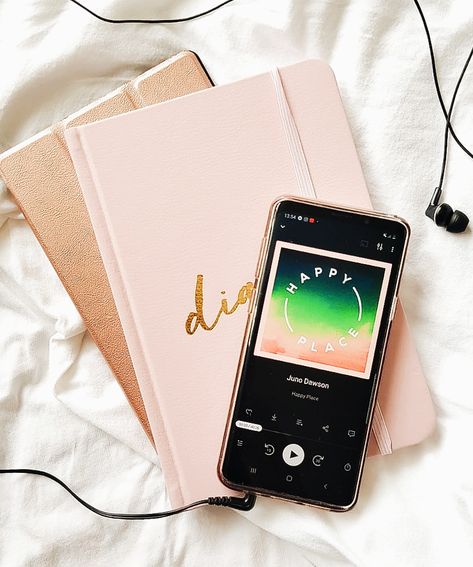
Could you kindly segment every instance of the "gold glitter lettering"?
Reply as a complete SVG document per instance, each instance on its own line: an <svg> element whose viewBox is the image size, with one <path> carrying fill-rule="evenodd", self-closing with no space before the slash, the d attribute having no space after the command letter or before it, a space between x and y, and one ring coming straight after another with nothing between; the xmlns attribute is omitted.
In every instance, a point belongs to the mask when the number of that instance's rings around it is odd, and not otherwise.
<svg viewBox="0 0 473 567"><path fill-rule="evenodd" d="M233 306L229 309L227 298L222 298L220 308L212 324L208 324L205 319L204 314L203 274L198 274L196 279L195 296L195 311L190 312L186 320L185 326L187 334L191 335L195 333L199 326L204 330L209 331L213 330L219 321L222 314L231 315L237 310L239 306L245 304L251 297L254 286L252 282L248 282L239 290L237 298Z"/></svg>

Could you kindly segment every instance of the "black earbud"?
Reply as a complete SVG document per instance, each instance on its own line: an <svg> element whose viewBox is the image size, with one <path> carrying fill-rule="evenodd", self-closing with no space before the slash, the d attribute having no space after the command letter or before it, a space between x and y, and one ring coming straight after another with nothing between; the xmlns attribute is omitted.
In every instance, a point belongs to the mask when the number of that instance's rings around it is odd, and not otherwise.
<svg viewBox="0 0 473 567"><path fill-rule="evenodd" d="M467 227L469 223L469 219L466 214L458 210L453 211L452 207L445 203L439 204L441 194L441 190L438 186L434 192L431 200L425 212L426 216L432 219L437 226L445 227L448 232L457 233L463 232Z"/></svg>

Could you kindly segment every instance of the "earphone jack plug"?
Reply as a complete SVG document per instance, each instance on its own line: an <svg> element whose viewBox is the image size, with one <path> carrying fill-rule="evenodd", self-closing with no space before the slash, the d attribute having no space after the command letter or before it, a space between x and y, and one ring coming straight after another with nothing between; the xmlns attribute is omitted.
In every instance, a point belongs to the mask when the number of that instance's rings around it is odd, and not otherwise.
<svg viewBox="0 0 473 567"><path fill-rule="evenodd" d="M207 503L212 506L217 506L228 507L239 510L244 511L250 511L254 507L256 500L256 495L249 493L242 497L243 498L237 497L224 496L220 497L210 497L207 499Z"/></svg>

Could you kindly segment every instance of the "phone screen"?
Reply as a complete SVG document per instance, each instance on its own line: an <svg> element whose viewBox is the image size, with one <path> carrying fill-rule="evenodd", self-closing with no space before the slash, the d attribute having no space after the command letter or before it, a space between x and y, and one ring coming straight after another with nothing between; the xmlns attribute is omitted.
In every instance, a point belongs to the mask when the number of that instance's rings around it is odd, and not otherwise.
<svg viewBox="0 0 473 567"><path fill-rule="evenodd" d="M274 208L268 234L260 280L256 286L249 333L243 349L240 377L221 467L221 478L229 485L339 509L347 509L355 503L364 457L372 405L374 401L408 233L407 225L399 220L343 210L286 199Z"/></svg>

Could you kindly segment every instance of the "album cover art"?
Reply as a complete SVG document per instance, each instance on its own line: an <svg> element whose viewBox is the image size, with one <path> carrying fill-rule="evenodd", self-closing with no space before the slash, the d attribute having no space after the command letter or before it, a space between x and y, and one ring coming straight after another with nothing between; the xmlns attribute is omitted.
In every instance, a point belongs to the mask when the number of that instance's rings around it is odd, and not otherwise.
<svg viewBox="0 0 473 567"><path fill-rule="evenodd" d="M278 241L275 248L255 349L255 355L367 379L369 378L391 267L389 263Z"/></svg>

